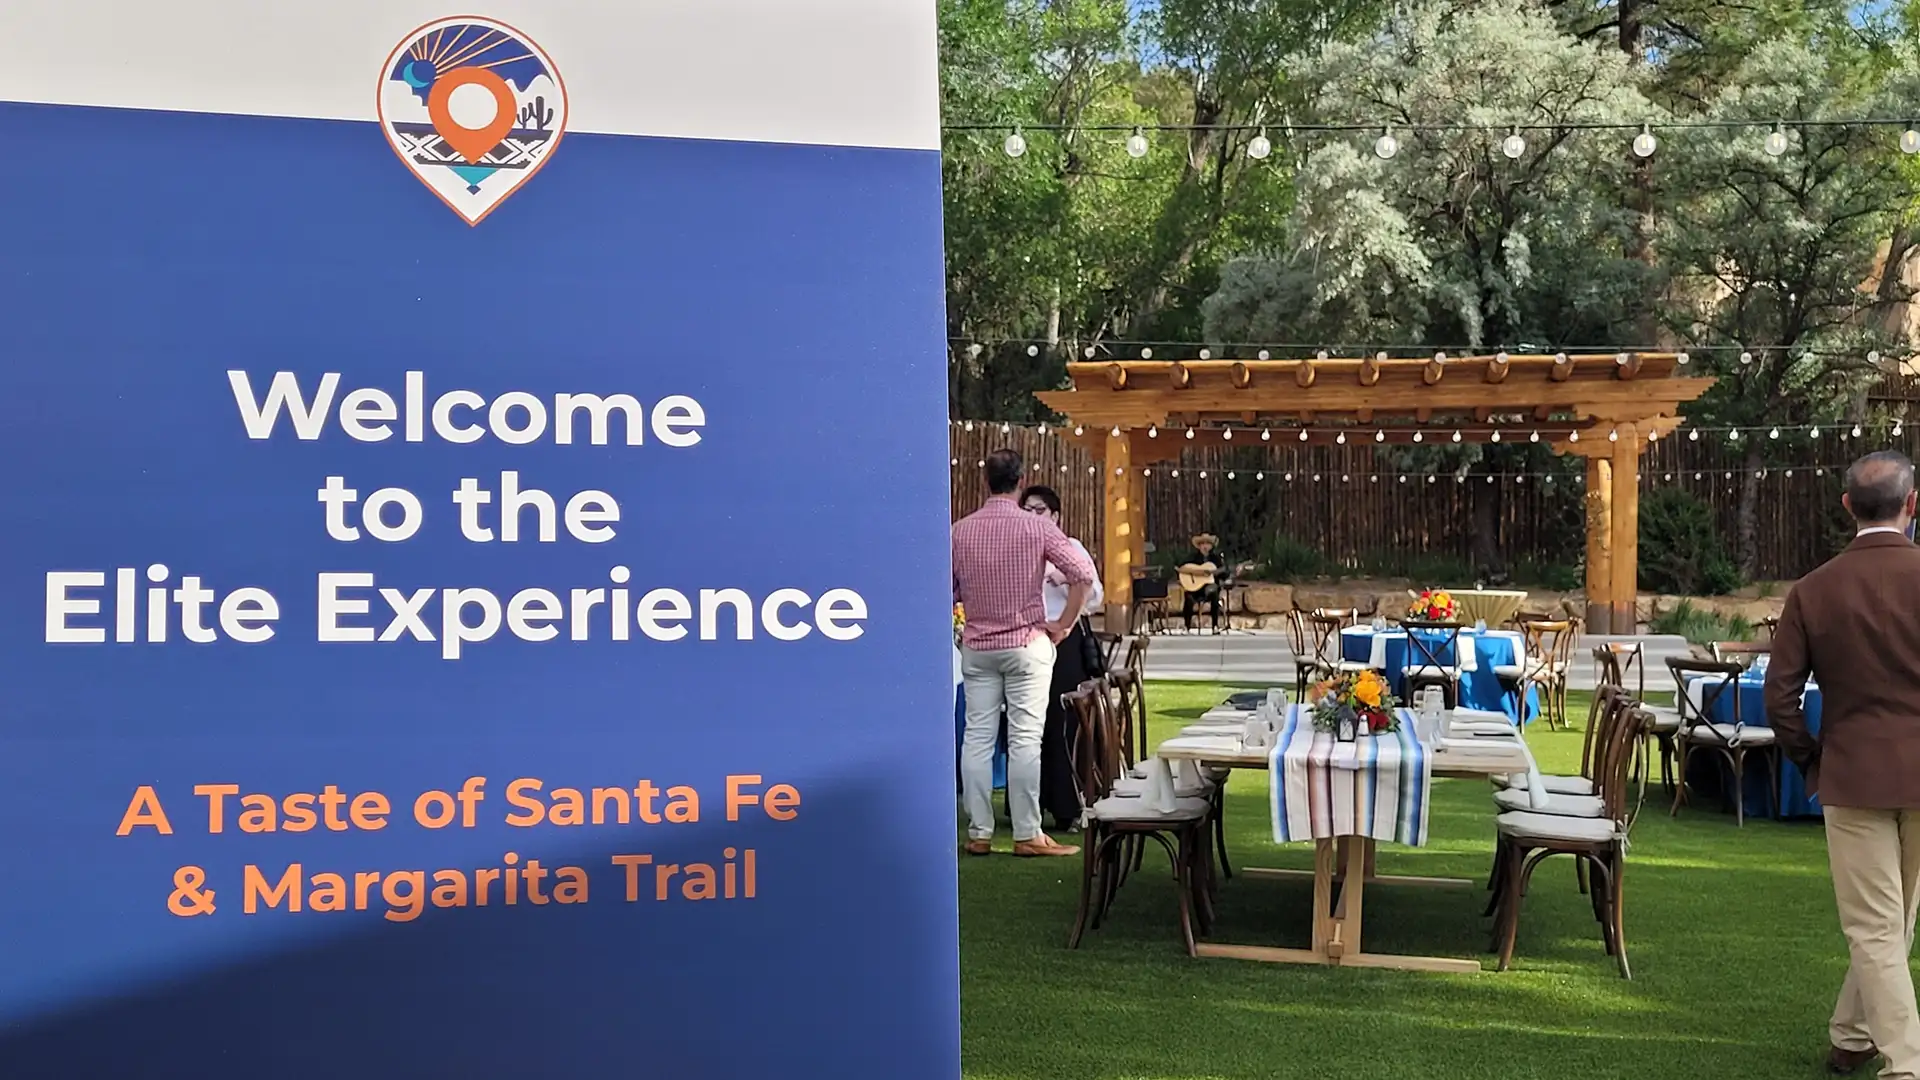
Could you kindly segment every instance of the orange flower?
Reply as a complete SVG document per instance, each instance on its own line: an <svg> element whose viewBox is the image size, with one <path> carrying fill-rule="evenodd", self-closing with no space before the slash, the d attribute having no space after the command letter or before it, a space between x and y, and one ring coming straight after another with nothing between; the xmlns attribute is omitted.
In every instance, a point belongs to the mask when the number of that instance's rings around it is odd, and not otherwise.
<svg viewBox="0 0 1920 1080"><path fill-rule="evenodd" d="M1365 705L1377 708L1381 705L1382 689L1379 678L1370 671L1362 674L1356 679L1353 692L1356 699Z"/></svg>
<svg viewBox="0 0 1920 1080"><path fill-rule="evenodd" d="M1325 698L1333 689L1333 680L1326 680L1314 684L1309 688L1308 697L1310 703L1317 703Z"/></svg>

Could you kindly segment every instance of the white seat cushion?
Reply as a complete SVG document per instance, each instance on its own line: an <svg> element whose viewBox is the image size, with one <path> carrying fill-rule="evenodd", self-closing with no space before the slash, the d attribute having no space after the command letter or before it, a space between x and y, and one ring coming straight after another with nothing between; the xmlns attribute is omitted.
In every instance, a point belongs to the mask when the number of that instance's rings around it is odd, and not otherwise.
<svg viewBox="0 0 1920 1080"><path fill-rule="evenodd" d="M1771 746L1776 741L1776 733L1769 727L1750 725L1735 725L1727 723L1716 723L1711 725L1697 724L1686 729L1686 737L1692 742L1709 745Z"/></svg>
<svg viewBox="0 0 1920 1080"><path fill-rule="evenodd" d="M1587 794L1548 793L1545 806L1533 806L1531 792L1524 790L1510 789L1494 793L1494 801L1498 810L1502 812L1517 811L1568 817L1597 817L1604 813L1604 805L1599 797Z"/></svg>
<svg viewBox="0 0 1920 1080"><path fill-rule="evenodd" d="M1149 781L1144 778L1128 777L1117 778L1112 789L1112 798L1136 798L1144 795L1148 788ZM1174 787L1175 798L1206 798L1212 794L1213 785L1205 782L1196 784L1182 781L1176 777Z"/></svg>
<svg viewBox="0 0 1920 1080"><path fill-rule="evenodd" d="M1544 775L1542 779L1548 794L1594 795L1593 781L1585 777L1576 776ZM1504 790L1530 791L1530 782L1528 774L1520 773L1509 776L1494 776L1495 786Z"/></svg>
<svg viewBox="0 0 1920 1080"><path fill-rule="evenodd" d="M1511 812L1500 814L1496 820L1496 828L1501 834L1518 838L1599 842L1613 839L1617 834L1616 824L1608 819L1557 816L1527 812Z"/></svg>
<svg viewBox="0 0 1920 1080"><path fill-rule="evenodd" d="M1659 734L1670 734L1679 730L1681 723L1681 717L1678 711L1670 707L1641 705L1642 709L1649 713L1653 718L1647 730Z"/></svg>
<svg viewBox="0 0 1920 1080"><path fill-rule="evenodd" d="M1351 674L1373 670L1367 662L1341 660L1334 665L1340 673Z"/></svg>
<svg viewBox="0 0 1920 1080"><path fill-rule="evenodd" d="M1551 678L1560 674L1559 667L1540 661L1533 661L1523 665L1518 663L1494 665L1493 669L1497 677L1504 679L1517 680L1524 678L1539 680Z"/></svg>
<svg viewBox="0 0 1920 1080"><path fill-rule="evenodd" d="M1133 822L1191 822L1205 817L1211 807L1207 800L1199 798L1176 798L1173 810L1163 814L1147 808L1142 799L1111 796L1098 802L1087 811L1093 819L1106 823Z"/></svg>
<svg viewBox="0 0 1920 1080"><path fill-rule="evenodd" d="M1416 677L1447 678L1453 680L1459 680L1462 676L1462 668L1458 666L1447 666L1410 664L1403 670L1403 674L1408 678Z"/></svg>

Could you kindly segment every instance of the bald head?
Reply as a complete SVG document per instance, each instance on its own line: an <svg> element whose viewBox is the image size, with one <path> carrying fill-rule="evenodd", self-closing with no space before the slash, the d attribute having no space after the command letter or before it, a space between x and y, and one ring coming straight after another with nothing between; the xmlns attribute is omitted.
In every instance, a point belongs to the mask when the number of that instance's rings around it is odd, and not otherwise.
<svg viewBox="0 0 1920 1080"><path fill-rule="evenodd" d="M1846 474L1844 503L1861 527L1890 524L1904 524L1908 501L1915 489L1914 465L1905 455L1892 451L1881 451L1862 457L1851 466Z"/></svg>

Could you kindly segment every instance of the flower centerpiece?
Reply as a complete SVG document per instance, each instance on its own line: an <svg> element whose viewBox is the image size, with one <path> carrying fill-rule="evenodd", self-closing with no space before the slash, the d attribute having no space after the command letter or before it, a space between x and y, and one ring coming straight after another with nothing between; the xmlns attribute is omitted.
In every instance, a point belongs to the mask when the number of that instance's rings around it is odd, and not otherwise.
<svg viewBox="0 0 1920 1080"><path fill-rule="evenodd" d="M1425 589L1416 594L1409 593L1414 597L1408 608L1408 617L1419 620L1438 622L1452 622L1457 614L1457 605L1450 593L1441 589Z"/></svg>
<svg viewBox="0 0 1920 1080"><path fill-rule="evenodd" d="M1317 730L1334 732L1344 741L1352 734L1376 734L1397 731L1398 721L1394 711L1398 704L1391 694L1386 679L1379 673L1370 670L1340 674L1311 686L1308 694L1311 721Z"/></svg>

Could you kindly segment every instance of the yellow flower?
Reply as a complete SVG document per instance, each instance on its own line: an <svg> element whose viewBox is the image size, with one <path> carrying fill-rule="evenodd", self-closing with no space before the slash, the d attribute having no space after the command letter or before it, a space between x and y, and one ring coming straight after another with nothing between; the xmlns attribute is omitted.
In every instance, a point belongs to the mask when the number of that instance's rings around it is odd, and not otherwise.
<svg viewBox="0 0 1920 1080"><path fill-rule="evenodd" d="M1448 607L1452 605L1453 601L1449 593L1443 591L1439 591L1434 594L1432 598L1433 603L1437 606L1444 607Z"/></svg>
<svg viewBox="0 0 1920 1080"><path fill-rule="evenodd" d="M1383 692L1385 688L1384 682L1376 672L1369 671L1358 674L1353 682L1352 695L1359 703L1377 708L1381 705Z"/></svg>

